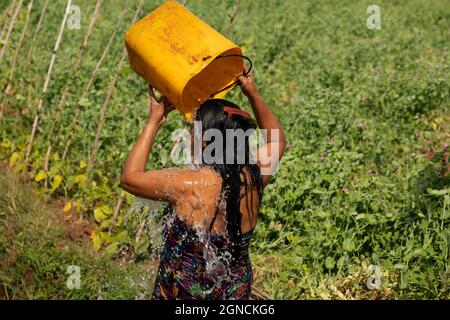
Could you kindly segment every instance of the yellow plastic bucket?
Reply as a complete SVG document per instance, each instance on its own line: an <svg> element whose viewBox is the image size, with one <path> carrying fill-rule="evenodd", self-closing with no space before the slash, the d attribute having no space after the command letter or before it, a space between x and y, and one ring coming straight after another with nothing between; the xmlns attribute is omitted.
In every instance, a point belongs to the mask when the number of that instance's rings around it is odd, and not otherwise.
<svg viewBox="0 0 450 320"><path fill-rule="evenodd" d="M236 79L235 75L243 72L243 58L241 49L235 44L188 11L185 7L175 1L167 1L162 5L130 28L126 35L126 46L131 68L145 79L163 95L165 95L186 118L191 119L191 112L209 98L221 98L232 88Z"/></svg>

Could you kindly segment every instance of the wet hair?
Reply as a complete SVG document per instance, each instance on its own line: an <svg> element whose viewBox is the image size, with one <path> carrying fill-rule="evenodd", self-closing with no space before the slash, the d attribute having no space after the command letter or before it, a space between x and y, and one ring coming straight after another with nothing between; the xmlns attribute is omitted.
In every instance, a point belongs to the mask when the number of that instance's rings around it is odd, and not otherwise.
<svg viewBox="0 0 450 320"><path fill-rule="evenodd" d="M244 196L247 195L250 188L257 188L259 199L261 202L262 190L262 180L260 168L257 164L250 163L250 148L248 135L245 136L245 145L241 146L235 141L233 150L227 150L227 146L231 146L226 133L227 128L236 130L241 129L245 132L250 129L256 129L257 126L254 120L245 117L239 114L233 114L229 116L224 110L225 106L235 109L240 109L238 106L231 102L221 99L210 99L203 103L196 112L195 121L200 121L203 133L210 129L216 129L221 132L223 139L223 150L222 154L224 159L219 163L205 164L212 167L222 178L222 189L221 198L224 197L226 201L226 217L228 237L231 241L232 246L231 251L233 258L237 258L240 253L240 243L242 239L241 220L242 215L240 211L241 189L243 187L245 191ZM252 191L247 199L247 209L252 219L257 215L253 212L253 194ZM234 159L233 163L226 163L226 158L227 152L233 152ZM210 225L210 231L211 231L218 214L218 206L215 211L214 217ZM205 141L206 145L205 147L214 142L213 138L211 141ZM245 161L236 161L239 155ZM241 150L242 146L246 150Z"/></svg>

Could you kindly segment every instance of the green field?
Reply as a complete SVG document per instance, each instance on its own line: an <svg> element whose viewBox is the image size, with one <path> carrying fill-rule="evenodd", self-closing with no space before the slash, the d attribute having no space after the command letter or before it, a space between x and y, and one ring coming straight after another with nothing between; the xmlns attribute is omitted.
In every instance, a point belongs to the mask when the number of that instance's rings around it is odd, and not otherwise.
<svg viewBox="0 0 450 320"><path fill-rule="evenodd" d="M297 299L447 299L450 291L450 79L449 75L450 39L450 0L376 1L381 10L381 29L367 29L367 8L371 3L365 1L297 0L242 0L234 21L230 23L229 15L233 12L233 0L185 0L186 7L220 32L226 33L253 60L256 80L261 92L283 125L289 146L276 174L265 192L259 220L251 248L255 278L255 298ZM54 50L67 1L49 1L44 16L40 19L46 0L16 0L2 0L0 4L0 150L2 194L0 201L0 298L149 298L152 281L143 279L153 264L151 228L142 214L128 213L134 197L121 192L119 178L126 156L147 119L148 99L146 83L129 68L127 60L121 65L125 34L135 15L143 17L163 2L146 0L138 12L140 0L103 0L91 33L86 37L96 4L95 0L74 0L81 10L81 29L64 29L58 50ZM60 233L48 209L57 200L60 215L75 214L95 227L90 238L77 244ZM187 126L179 113L173 113L159 133L148 168L172 167L169 155L175 142L170 139L173 130ZM68 264L79 264L85 271L80 290L67 290L65 269ZM232 90L226 98L250 111L240 90ZM36 114L38 121L27 166L27 150ZM370 287L375 270L379 270L380 287ZM54 245L61 241L72 249L63 250ZM7 173L6 163L23 182ZM54 51L55 57L51 75L47 75ZM38 229L42 231L38 242L33 234ZM21 7L13 24L15 10L20 3ZM13 264L10 259L12 251L16 256Z"/></svg>

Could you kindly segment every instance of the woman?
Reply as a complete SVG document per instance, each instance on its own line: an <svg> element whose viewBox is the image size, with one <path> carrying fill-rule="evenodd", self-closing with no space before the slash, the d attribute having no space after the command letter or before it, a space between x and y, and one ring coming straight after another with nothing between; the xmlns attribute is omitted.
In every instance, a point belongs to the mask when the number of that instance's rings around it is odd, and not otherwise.
<svg viewBox="0 0 450 320"><path fill-rule="evenodd" d="M258 155L266 156L263 162L259 156L255 162L250 153L248 136L244 136L243 144L232 142L226 131L242 129L241 132L257 128L249 114L230 102L219 99L207 100L196 112L195 119L201 126L201 163L197 169L168 169L144 171L157 131L164 123L168 113L173 109L164 97L159 102L151 92L151 108L148 123L128 156L120 182L123 188L133 194L151 199L168 202L165 230L165 240L153 294L153 299L249 299L253 277L248 252L248 246L254 230L264 188L268 184L272 171L270 171L283 155L286 145L281 125L259 93L253 76L250 72L246 77L237 74L242 92L247 96L253 110L259 128L268 130L264 147L260 149ZM223 134L223 145L211 153L212 140L205 137L209 129Z"/></svg>

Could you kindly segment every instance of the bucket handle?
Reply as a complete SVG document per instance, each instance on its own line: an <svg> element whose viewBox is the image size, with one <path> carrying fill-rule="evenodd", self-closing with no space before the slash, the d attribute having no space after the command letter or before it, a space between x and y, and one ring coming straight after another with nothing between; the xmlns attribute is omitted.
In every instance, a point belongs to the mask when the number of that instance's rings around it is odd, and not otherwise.
<svg viewBox="0 0 450 320"><path fill-rule="evenodd" d="M253 64L252 63L251 59L246 56L238 54L223 54L225 55L220 55L215 58L216 59L218 59L228 57L241 57L249 62L250 65L248 71L245 73L244 71L243 76L245 77L251 72ZM216 95L232 87L233 87L239 83L239 80L236 80L236 81L230 84L218 91L212 94L211 94L210 98L212 98Z"/></svg>

